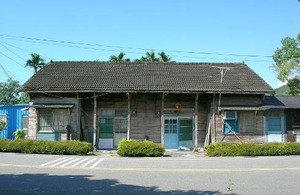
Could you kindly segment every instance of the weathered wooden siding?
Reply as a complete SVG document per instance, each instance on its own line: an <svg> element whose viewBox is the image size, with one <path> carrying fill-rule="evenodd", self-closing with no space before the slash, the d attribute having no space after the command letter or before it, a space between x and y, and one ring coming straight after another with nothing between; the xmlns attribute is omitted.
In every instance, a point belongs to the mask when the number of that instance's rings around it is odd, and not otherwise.
<svg viewBox="0 0 300 195"><path fill-rule="evenodd" d="M133 94L131 97L131 107L132 111L136 110L137 111L137 115L135 117L131 117L131 133L130 137L134 139L138 139L141 140L145 139L145 135L149 137L149 140L153 141L157 143L161 143L161 133L160 128L161 123L160 118L156 113L160 109L161 101L161 94Z"/></svg>
<svg viewBox="0 0 300 195"><path fill-rule="evenodd" d="M216 126L217 132L216 137L216 141L235 142L241 141L254 142L260 142L258 143L264 142L264 131L263 116L263 112L261 111L238 111L238 121L238 125L239 133L237 133L238 139L235 135L231 134L226 134L226 136L223 132L223 124L222 120L223 116L223 112L217 115L216 116ZM250 116L248 115L253 115L254 118L247 120L246 116Z"/></svg>
<svg viewBox="0 0 300 195"><path fill-rule="evenodd" d="M220 112L222 113L216 115L216 141L235 142L243 141L246 142L255 142L260 143L264 142L264 128L263 111L237 111L238 113L238 125L239 133L237 133L238 139L235 135L231 134L226 134L226 136L223 132L223 121L222 123L224 112ZM247 120L247 116L250 116L254 117L249 120Z"/></svg>
<svg viewBox="0 0 300 195"><path fill-rule="evenodd" d="M206 135L207 129L208 128L207 125L208 125L207 123L209 111L209 104L200 102L198 106L198 139L198 147L203 147Z"/></svg>
<svg viewBox="0 0 300 195"><path fill-rule="evenodd" d="M76 97L64 97L61 95L57 96L53 95L52 96L43 94L31 94L30 98L29 109L29 119L28 138L31 139L36 139L37 135L38 121L38 108L34 108L30 106L33 104L70 104L74 105L74 107L70 109L70 139L76 139L74 140L80 139L80 134L78 121L78 117L80 117L80 112L78 112L81 108L79 107L78 100ZM66 139L66 135L62 135L60 139Z"/></svg>
<svg viewBox="0 0 300 195"><path fill-rule="evenodd" d="M264 142L264 120L263 111L255 110L248 111L246 110L237 110L238 120L238 132L237 134L238 138L232 134L223 134L223 119L224 111L217 111L215 117L216 128L216 132L212 131L212 140L218 141L233 142L243 141L254 142L260 142L258 143ZM230 95L221 95L220 106L223 107L258 107L263 105L263 95L237 95L234 94ZM214 104L217 108L219 104L219 97L217 94Z"/></svg>
<svg viewBox="0 0 300 195"><path fill-rule="evenodd" d="M137 114L130 119L131 127L130 137L135 139L144 140L146 135L152 142L161 143L161 121L157 111L161 111L161 102L162 94L158 94L130 93L131 103L130 109ZM31 97L31 103L40 104L73 104L74 106L71 110L71 117L70 121L71 133L71 139L80 139L79 117L82 115L83 125L84 131L88 132L90 142L92 142L93 128L93 119L94 109L92 93L86 93L84 94L79 94L80 101L76 98L76 94L64 98L60 98L44 95L35 95ZM240 132L238 135L242 141L246 141L263 142L264 131L263 118L264 116L262 111L238 111L240 120ZM196 94L166 94L164 100L165 117L189 118L194 119L195 111L194 111ZM208 126L208 116L210 112L212 101L212 95L203 94L199 94L198 109L198 146L203 146ZM118 93L116 94L96 94L97 98L97 119L100 119L99 113L101 109L123 110L127 111L128 102L126 93ZM247 95L243 96L227 95L222 95L221 105L234 106L257 106L262 104L262 96L256 96ZM35 139L37 128L37 109L30 107L29 112L29 128L28 137ZM219 112L215 117L216 127L216 136L212 131L212 141L215 136L217 142L223 140L222 118L223 112ZM232 135L227 135L223 141L239 141ZM180 112L176 112L175 104L179 102L182 104ZM214 104L216 109L218 104L218 95ZM99 136L99 128L97 123L97 139ZM253 120L246 120L250 115L253 116Z"/></svg>
<svg viewBox="0 0 300 195"><path fill-rule="evenodd" d="M233 95L222 94L221 97L220 105L223 106L262 106L263 104L263 96L261 95L245 95L231 94ZM219 98L217 94L216 101L216 106L218 103Z"/></svg>
<svg viewBox="0 0 300 195"><path fill-rule="evenodd" d="M134 139L143 140L147 135L150 140L157 143L161 143L161 123L160 116L156 113L161 110L161 102L162 94L152 94L130 93L131 101L131 111L137 112L136 116L131 116L131 130L130 137ZM183 95L173 94L167 94L165 97L165 110L176 110L175 107L176 102L180 101L182 105L181 111L175 114L171 112L165 114L165 117L194 118L194 104L196 95L191 95L187 94ZM100 109L127 110L127 97L125 93L109 94L98 97L97 102L98 114ZM201 101L200 99L198 109L198 145L203 147L207 126L207 122L208 106L207 101ZM84 118L85 128L88 131L90 139L89 141L92 142L93 126L93 101L90 99L84 99L81 101ZM97 128L99 131L98 122L97 124ZM97 132L97 138L99 137Z"/></svg>

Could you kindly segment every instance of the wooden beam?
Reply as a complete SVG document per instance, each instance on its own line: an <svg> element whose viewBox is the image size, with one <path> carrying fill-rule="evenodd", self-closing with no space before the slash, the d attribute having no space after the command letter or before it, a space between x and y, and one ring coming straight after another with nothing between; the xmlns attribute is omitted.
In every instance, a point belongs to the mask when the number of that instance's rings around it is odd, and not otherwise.
<svg viewBox="0 0 300 195"><path fill-rule="evenodd" d="M211 132L212 140L211 139L212 143L216 142L216 135L217 131L216 126L217 125L216 122L216 108L215 104L216 94L214 94L213 97L213 128L211 128L212 134Z"/></svg>
<svg viewBox="0 0 300 195"><path fill-rule="evenodd" d="M161 144L164 148L164 93L162 93L161 104Z"/></svg>
<svg viewBox="0 0 300 195"><path fill-rule="evenodd" d="M198 105L199 93L197 93L195 100L195 109L194 113L195 111L194 120L194 147L195 149L198 148Z"/></svg>
<svg viewBox="0 0 300 195"><path fill-rule="evenodd" d="M127 123L127 140L131 139L130 138L130 133L131 125L130 127L131 123L130 125L131 119L131 112L130 97L130 93L127 93L128 101L128 108Z"/></svg>
<svg viewBox="0 0 300 195"><path fill-rule="evenodd" d="M97 140L96 142L97 136L96 136L97 134L97 100L95 92L94 93L94 108L93 123L93 151L97 151Z"/></svg>
<svg viewBox="0 0 300 195"><path fill-rule="evenodd" d="M81 106L81 102L79 97L79 93L77 92L76 96L77 94L77 130L76 128L77 132L78 134L79 132L79 138L80 138L82 134L83 136L80 126L81 126L80 122L80 119L81 115L80 117L81 112L80 110Z"/></svg>

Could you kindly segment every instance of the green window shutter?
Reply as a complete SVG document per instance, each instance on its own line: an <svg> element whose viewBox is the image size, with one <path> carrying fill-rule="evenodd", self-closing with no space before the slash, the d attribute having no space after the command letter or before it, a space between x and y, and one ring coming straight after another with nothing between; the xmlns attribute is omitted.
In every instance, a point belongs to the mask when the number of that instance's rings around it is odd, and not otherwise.
<svg viewBox="0 0 300 195"><path fill-rule="evenodd" d="M104 118L100 119L99 123L100 131L100 138L113 138L113 119L111 118Z"/></svg>

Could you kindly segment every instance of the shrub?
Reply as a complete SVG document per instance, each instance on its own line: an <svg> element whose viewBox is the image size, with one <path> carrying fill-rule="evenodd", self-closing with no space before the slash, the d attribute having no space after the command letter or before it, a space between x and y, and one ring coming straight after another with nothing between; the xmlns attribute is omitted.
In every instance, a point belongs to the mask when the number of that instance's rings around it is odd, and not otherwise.
<svg viewBox="0 0 300 195"><path fill-rule="evenodd" d="M26 134L25 130L21 129L19 129L14 132L13 133L14 138L15 136L15 139L24 139L26 135Z"/></svg>
<svg viewBox="0 0 300 195"><path fill-rule="evenodd" d="M139 157L156 157L163 156L164 152L165 151L163 147L151 141L146 140L142 141L140 141L133 139L128 140L124 139L123 139L119 142L118 147L118 153L120 156Z"/></svg>
<svg viewBox="0 0 300 195"><path fill-rule="evenodd" d="M55 154L76 155L85 155L89 152L91 151L91 144L86 142L82 142L74 140L70 141L60 141L38 140L20 139L12 140L4 139L0 139L0 152L11 152L22 153L43 154Z"/></svg>
<svg viewBox="0 0 300 195"><path fill-rule="evenodd" d="M277 142L269 143L265 143L261 144L255 143L242 142L234 143L216 142L208 146L206 146L207 154L209 156L268 156L289 155L299 155L300 153L300 143L293 142L281 143Z"/></svg>
<svg viewBox="0 0 300 195"><path fill-rule="evenodd" d="M6 122L2 121L0 121L0 131L6 126Z"/></svg>

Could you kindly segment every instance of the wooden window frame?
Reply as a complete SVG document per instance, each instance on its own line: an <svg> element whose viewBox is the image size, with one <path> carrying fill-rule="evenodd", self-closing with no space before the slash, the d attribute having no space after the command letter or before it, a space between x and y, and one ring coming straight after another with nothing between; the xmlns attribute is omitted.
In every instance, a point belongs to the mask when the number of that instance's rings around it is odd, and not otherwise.
<svg viewBox="0 0 300 195"><path fill-rule="evenodd" d="M0 121L6 122L7 124L7 114L0 114ZM3 119L4 117L4 121Z"/></svg>
<svg viewBox="0 0 300 195"><path fill-rule="evenodd" d="M222 130L223 134L229 135L232 134L239 134L238 114L237 111L224 111L222 123ZM234 131L233 129L234 132L229 131L229 132L226 133L225 130L225 120L230 120L235 121L235 123L237 127ZM227 113L230 113L228 112L233 113L234 113L235 117L233 118L227 118Z"/></svg>
<svg viewBox="0 0 300 195"><path fill-rule="evenodd" d="M38 112L38 131L41 132L65 132L67 131L67 127L69 124L70 113L69 109L40 109ZM44 122L48 124L46 125L41 126L41 118L43 114L51 116L46 120ZM60 114L63 119L60 122L57 118L59 114ZM48 129L43 129L40 127L48 127ZM66 112L64 113L61 112ZM45 116L44 118L46 118ZM60 112L62 113L59 113ZM63 128L60 128L61 127Z"/></svg>
<svg viewBox="0 0 300 195"><path fill-rule="evenodd" d="M25 114L23 115L22 116L22 129L24 130L28 130L29 120L29 116ZM27 118L27 127L24 127L24 118Z"/></svg>

